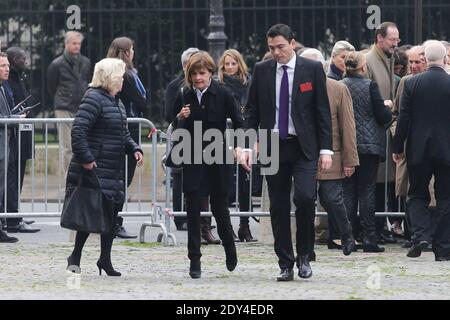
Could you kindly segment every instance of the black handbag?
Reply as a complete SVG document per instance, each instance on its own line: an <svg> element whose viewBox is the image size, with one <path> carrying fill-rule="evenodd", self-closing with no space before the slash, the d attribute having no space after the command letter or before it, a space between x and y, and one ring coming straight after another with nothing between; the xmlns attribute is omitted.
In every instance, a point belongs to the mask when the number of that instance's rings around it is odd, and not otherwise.
<svg viewBox="0 0 450 320"><path fill-rule="evenodd" d="M66 192L60 222L61 227L68 229L87 233L108 234L112 232L114 223L113 219L114 201L107 198L102 192L97 175L92 171L86 171L79 175L78 185L67 189ZM95 182L93 185L87 186L83 183L85 179L94 180Z"/></svg>
<svg viewBox="0 0 450 320"><path fill-rule="evenodd" d="M171 146L165 160L165 166L170 168L173 169L181 169L183 165L181 164L175 164L172 159L172 152L174 147L180 143L180 141L171 141ZM178 119L178 123L176 126L172 121L172 128L173 128L172 132L179 128L183 128L185 119ZM181 104L183 108L185 104L184 101L184 89L183 87L180 89L181 93Z"/></svg>

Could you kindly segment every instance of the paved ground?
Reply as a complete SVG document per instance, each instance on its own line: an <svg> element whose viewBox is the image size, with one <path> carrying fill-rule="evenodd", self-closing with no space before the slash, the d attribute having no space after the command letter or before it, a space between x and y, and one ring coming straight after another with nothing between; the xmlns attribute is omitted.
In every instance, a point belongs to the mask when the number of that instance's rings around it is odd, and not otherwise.
<svg viewBox="0 0 450 320"><path fill-rule="evenodd" d="M257 244L238 243L239 265L233 274L226 270L223 248L219 246L203 246L202 279L192 281L188 275L188 260L186 256L186 232L175 232L180 245L165 247L154 242L158 231L152 230L146 237L147 243L142 245L133 240L126 242L116 240L113 250L113 264L124 275L119 278L99 277L95 264L100 252L96 240L89 242L82 258L82 276L74 276L65 272L66 260L72 248L67 231L60 228L57 219L39 219L35 226L43 228L40 233L29 235L20 234L18 244L0 244L0 299L165 299L169 300L178 299L198 300L209 299L279 300L312 299L450 299L450 262L434 262L432 253L424 253L420 259L408 259L399 245L388 246L385 254L372 254L356 253L346 258L338 251L327 250L325 246L317 246L318 261L312 264L314 275L310 280L301 280L296 276L295 281L288 283L278 283L274 281L278 271L277 264L272 246ZM127 218L126 228L137 234L143 219ZM255 222L251 227L257 235L258 226ZM239 221L234 221L235 229Z"/></svg>

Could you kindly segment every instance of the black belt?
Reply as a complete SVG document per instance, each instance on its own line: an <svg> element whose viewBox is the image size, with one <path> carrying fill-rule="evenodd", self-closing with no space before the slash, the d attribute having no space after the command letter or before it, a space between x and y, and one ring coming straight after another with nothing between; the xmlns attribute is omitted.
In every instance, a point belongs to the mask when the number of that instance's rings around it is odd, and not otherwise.
<svg viewBox="0 0 450 320"><path fill-rule="evenodd" d="M289 134L286 138L285 140L291 140L299 138L295 135L293 135Z"/></svg>

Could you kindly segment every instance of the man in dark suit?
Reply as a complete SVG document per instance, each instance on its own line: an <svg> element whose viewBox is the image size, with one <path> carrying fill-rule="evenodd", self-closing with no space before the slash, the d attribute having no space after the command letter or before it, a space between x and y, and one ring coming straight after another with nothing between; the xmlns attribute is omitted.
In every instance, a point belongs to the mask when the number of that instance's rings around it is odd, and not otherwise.
<svg viewBox="0 0 450 320"><path fill-rule="evenodd" d="M308 257L314 249L314 230L317 165L326 171L331 167L332 143L331 117L326 85L326 76L320 63L297 57L294 51L296 42L289 26L280 24L271 27L267 34L268 46L274 59L258 63L255 67L247 105L248 111L247 128L271 130L279 133L279 155L272 155L273 158L279 156L279 170L275 175L267 176L272 228L275 240L275 251L278 257L281 272L276 281L293 281L293 268L296 261L299 269L299 276L304 279L313 276ZM297 223L296 246L297 259L294 255L290 227L290 200L292 177L294 182L294 202L296 206L296 219ZM250 153L244 152L241 157L244 168L250 170Z"/></svg>
<svg viewBox="0 0 450 320"><path fill-rule="evenodd" d="M10 70L10 66L9 62L5 53L0 52L0 118L7 118L11 117L11 113L10 108L11 103L8 98L8 96L5 91L4 86L5 81L8 80ZM5 130L4 125L2 125L0 129L0 207L2 207L4 202L5 182L5 163L7 167L8 159L8 148L10 133L11 129ZM0 243L11 243L19 241L14 237L9 237L6 233L2 231L3 225L0 218Z"/></svg>
<svg viewBox="0 0 450 320"><path fill-rule="evenodd" d="M20 126L17 126L10 138L9 147L8 177L7 212L19 212L19 200L18 193L19 187L21 193L24 179L27 160L32 158L32 133L30 128L29 131L22 131ZM6 51L10 65L10 71L9 78L7 83L10 89L13 101L11 105L15 106L25 100L29 95L25 81L25 72L27 68L27 59L25 51L18 47L11 47ZM41 229L33 228L21 218L7 218L7 231L13 233L17 232L22 233L35 233ZM34 103L25 102L24 107L30 106ZM20 170L20 181L18 177L19 168ZM19 160L19 148L20 150L20 163ZM20 146L19 143L19 133L20 135ZM36 114L34 110L32 114ZM29 113L28 117L32 117Z"/></svg>
<svg viewBox="0 0 450 320"><path fill-rule="evenodd" d="M407 204L414 232L412 239L413 245L406 256L413 258L419 257L422 251L432 241L436 261L450 260L450 132L449 128L450 118L450 77L445 70L446 47L437 41L430 41L425 48L425 53L428 64L429 70L406 81L401 106L394 142L394 161L398 162L404 158L404 144L406 140L406 155L410 186L408 194L409 198ZM437 205L437 228L432 239L431 232L431 216L428 207L430 202L429 185L432 175L435 175L435 186Z"/></svg>

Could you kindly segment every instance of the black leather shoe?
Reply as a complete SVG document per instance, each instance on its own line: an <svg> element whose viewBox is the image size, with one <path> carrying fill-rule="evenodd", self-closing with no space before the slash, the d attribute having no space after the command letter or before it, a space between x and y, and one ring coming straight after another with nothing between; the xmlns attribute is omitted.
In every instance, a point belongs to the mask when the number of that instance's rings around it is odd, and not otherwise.
<svg viewBox="0 0 450 320"><path fill-rule="evenodd" d="M8 226L6 230L11 233L35 233L40 231L40 229L33 228L31 227L27 224L23 222L21 222L17 225L13 226Z"/></svg>
<svg viewBox="0 0 450 320"><path fill-rule="evenodd" d="M231 272L236 268L237 264L237 256L235 244L233 243L232 245L224 246L225 251L226 255L226 265L227 269Z"/></svg>
<svg viewBox="0 0 450 320"><path fill-rule="evenodd" d="M407 257L412 258L416 258L421 256L423 250L427 247L429 243L426 241L420 241L419 243L413 244L413 245L409 250L407 254Z"/></svg>
<svg viewBox="0 0 450 320"><path fill-rule="evenodd" d="M428 243L427 247L425 247L423 251L426 252L433 252L432 244L430 243Z"/></svg>
<svg viewBox="0 0 450 320"><path fill-rule="evenodd" d="M412 243L411 241L405 241L407 242L403 243L401 247L407 249L411 248L413 244Z"/></svg>
<svg viewBox="0 0 450 320"><path fill-rule="evenodd" d="M300 256L299 266L299 270L298 275L300 278L306 279L311 277L312 275L312 270L310 265L309 256L310 255Z"/></svg>
<svg viewBox="0 0 450 320"><path fill-rule="evenodd" d="M382 231L380 235L378 236L385 242L383 243L389 244L393 244L397 243L397 241L394 237L392 233L393 232L386 231Z"/></svg>
<svg viewBox="0 0 450 320"><path fill-rule="evenodd" d="M30 225L36 222L34 221L24 221L26 220L22 221L26 224Z"/></svg>
<svg viewBox="0 0 450 320"><path fill-rule="evenodd" d="M294 273L292 269L289 269L285 268L287 269L282 269L279 276L277 278L277 282L284 282L293 281L294 277Z"/></svg>
<svg viewBox="0 0 450 320"><path fill-rule="evenodd" d="M450 261L450 255L446 256L437 256L433 259L436 261Z"/></svg>
<svg viewBox="0 0 450 320"><path fill-rule="evenodd" d="M102 274L102 270L104 270L108 276L119 277L121 276L121 273L115 270L112 265L110 261L103 261L99 260L97 261L97 265L99 272L100 277Z"/></svg>
<svg viewBox="0 0 450 320"><path fill-rule="evenodd" d="M18 239L17 238L8 236L6 233L1 230L0 231L0 243L14 243L18 241Z"/></svg>
<svg viewBox="0 0 450 320"><path fill-rule="evenodd" d="M316 262L316 255L315 251L311 251L309 255L309 261L312 262Z"/></svg>
<svg viewBox="0 0 450 320"><path fill-rule="evenodd" d="M138 237L134 235L132 235L128 233L127 232L123 226L117 226L116 233L116 237L123 239L134 239Z"/></svg>
<svg viewBox="0 0 450 320"><path fill-rule="evenodd" d="M191 260L190 262L190 266L189 275L190 275L192 279L196 279L201 278L201 264L200 259L196 260Z"/></svg>
<svg viewBox="0 0 450 320"><path fill-rule="evenodd" d="M342 241L342 251L345 256L347 256L351 255L352 252L356 252L357 251L355 241L353 237L352 236Z"/></svg>
<svg viewBox="0 0 450 320"><path fill-rule="evenodd" d="M450 255L448 256L437 256L435 257L435 261L443 262L444 261L450 261Z"/></svg>
<svg viewBox="0 0 450 320"><path fill-rule="evenodd" d="M364 240L362 246L363 252L368 253L380 253L385 251L385 248L383 247L379 247L376 241Z"/></svg>

